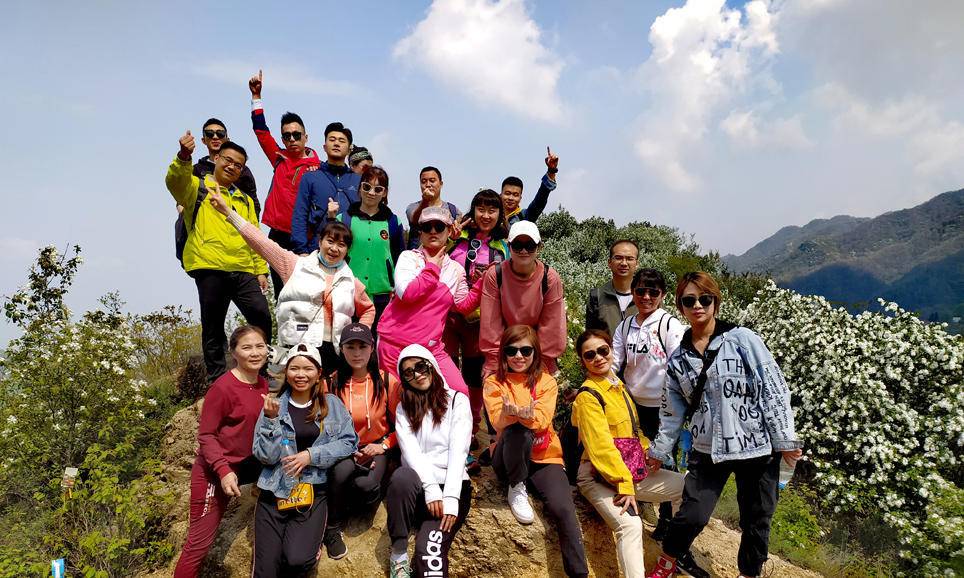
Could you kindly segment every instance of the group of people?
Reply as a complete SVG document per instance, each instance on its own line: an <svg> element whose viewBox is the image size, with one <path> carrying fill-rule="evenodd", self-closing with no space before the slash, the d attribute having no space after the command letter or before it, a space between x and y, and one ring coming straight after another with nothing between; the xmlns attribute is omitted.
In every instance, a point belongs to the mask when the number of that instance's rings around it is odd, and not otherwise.
<svg viewBox="0 0 964 578"><path fill-rule="evenodd" d="M341 529L350 513L384 501L388 514L389 576L448 576L448 552L471 507L471 473L489 463L505 485L508 507L522 525L535 521L529 493L540 499L558 532L566 576L588 576L589 570L571 488L574 484L614 531L619 568L625 577L644 577L641 508L636 501L661 505L654 532L665 550L651 576L706 575L689 553L731 472L736 474L743 532L738 565L744 576L757 576L766 558L770 518L775 507L779 461L800 458L787 385L757 334L715 318L722 298L717 282L706 273L688 274L677 283L676 302L690 329L661 308L668 286L659 271L637 268L638 248L630 239L614 242L608 256L614 280L590 293L585 331L574 344L587 378L572 399L572 420L558 433L553 425L560 393L555 374L568 340L564 290L558 272L538 258L543 243L536 222L556 184L559 158L547 150L545 175L534 201L521 210L522 180L506 177L500 193L485 188L474 195L465 215L441 198L442 172L431 165L419 172L421 198L406 206L404 226L388 206L389 176L340 122L325 127L324 161L309 147L303 119L289 111L281 119L282 146L277 144L264 119L261 72L249 80L254 131L275 172L262 214L244 148L228 140L225 123L212 118L201 127L209 155L193 165L194 137L187 131L166 178L181 215L182 265L198 286L205 364L212 383L203 404L198 432L199 452L191 473L190 527L174 576L196 576L231 497L240 495L240 485L256 483L259 493L255 516L254 577L297 576L308 573L322 554L338 560L348 554ZM673 471L681 430L692 433L688 474ZM248 321L225 339L224 320L232 300ZM276 323L272 323L266 297L269 270L276 297ZM279 388L269 386L268 367L276 369ZM477 434L484 423L490 435L488 448ZM415 552L409 559L408 539L415 532ZM234 365L227 371L225 345Z"/></svg>

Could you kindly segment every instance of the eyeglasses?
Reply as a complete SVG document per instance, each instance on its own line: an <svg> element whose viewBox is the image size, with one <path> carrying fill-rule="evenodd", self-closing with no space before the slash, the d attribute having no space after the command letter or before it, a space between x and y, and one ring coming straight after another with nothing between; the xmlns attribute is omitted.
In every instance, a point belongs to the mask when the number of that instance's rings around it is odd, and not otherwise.
<svg viewBox="0 0 964 578"><path fill-rule="evenodd" d="M225 130L209 130L205 129L203 133L205 137L211 139L211 138L224 139L227 134Z"/></svg>
<svg viewBox="0 0 964 578"><path fill-rule="evenodd" d="M417 374L420 375L428 375L431 370L431 366L427 361L419 360L411 367L402 370L401 375L408 382L412 382Z"/></svg>
<svg viewBox="0 0 964 578"><path fill-rule="evenodd" d="M433 220L435 221L429 221L425 223L420 224L419 228L422 233L436 234L443 232L449 226L441 221Z"/></svg>
<svg viewBox="0 0 964 578"><path fill-rule="evenodd" d="M619 255L615 255L609 258L611 259L609 260L619 263L621 262L632 263L637 261L637 257L631 256Z"/></svg>
<svg viewBox="0 0 964 578"><path fill-rule="evenodd" d="M368 193L373 192L376 194L381 194L386 191L386 187L379 185L373 185L367 182L361 184L360 187L361 191Z"/></svg>
<svg viewBox="0 0 964 578"><path fill-rule="evenodd" d="M519 347L508 345L503 348L504 354L508 357L514 357L520 353L524 358L528 358L532 355L534 351L534 347L530 346L523 346Z"/></svg>
<svg viewBox="0 0 964 578"><path fill-rule="evenodd" d="M611 350L609 346L603 345L595 350L587 350L582 353L582 358L587 361L591 361L598 355L603 357L607 357L610 353Z"/></svg>
<svg viewBox="0 0 964 578"><path fill-rule="evenodd" d="M510 243L510 247L512 251L517 252L526 252L531 253L535 252L538 247L538 243L530 239L527 241L515 240Z"/></svg>
<svg viewBox="0 0 964 578"><path fill-rule="evenodd" d="M634 293L636 296L643 297L658 298L662 294L661 290L655 288L641 287L637 287L634 289Z"/></svg>
<svg viewBox="0 0 964 578"><path fill-rule="evenodd" d="M303 135L302 131L292 131L288 132L282 132L282 139L286 141L298 141L302 139Z"/></svg>
<svg viewBox="0 0 964 578"><path fill-rule="evenodd" d="M470 248L467 253L466 258L468 261L473 262L477 259L478 254L478 250L481 248L482 244L481 240L477 239L470 239L469 244Z"/></svg>
<svg viewBox="0 0 964 578"><path fill-rule="evenodd" d="M693 308L698 301L702 307L706 308L715 302L715 296L708 294L702 294L698 298L692 295L687 295L680 298L680 302L683 307L689 309Z"/></svg>
<svg viewBox="0 0 964 578"><path fill-rule="evenodd" d="M233 161L223 156L219 156L218 158L225 166L225 168L229 167L233 167L240 171L244 169L245 165L244 162L239 162Z"/></svg>

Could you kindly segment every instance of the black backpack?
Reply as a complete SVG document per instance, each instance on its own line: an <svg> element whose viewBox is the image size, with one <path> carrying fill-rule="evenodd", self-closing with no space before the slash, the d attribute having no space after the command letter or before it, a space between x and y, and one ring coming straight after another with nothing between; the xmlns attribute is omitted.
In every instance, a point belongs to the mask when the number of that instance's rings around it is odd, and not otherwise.
<svg viewBox="0 0 964 578"><path fill-rule="evenodd" d="M563 452L564 465L570 485L575 486L578 471L584 450L584 446L579 439L579 428L573 425L571 419L562 429L560 436L560 441ZM582 393L587 392L593 395L597 400L605 412L605 403L600 393L593 389L583 386L577 390L576 397Z"/></svg>

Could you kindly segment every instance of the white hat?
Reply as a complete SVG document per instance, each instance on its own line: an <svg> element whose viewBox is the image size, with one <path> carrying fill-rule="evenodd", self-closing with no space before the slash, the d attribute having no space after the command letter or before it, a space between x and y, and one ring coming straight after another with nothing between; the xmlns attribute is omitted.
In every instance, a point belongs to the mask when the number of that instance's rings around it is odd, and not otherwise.
<svg viewBox="0 0 964 578"><path fill-rule="evenodd" d="M301 342L290 349L281 363L282 366L287 366L292 359L299 356L307 357L313 360L319 368L322 367L322 361L318 350L316 347L304 342Z"/></svg>
<svg viewBox="0 0 964 578"><path fill-rule="evenodd" d="M508 237L508 242L512 242L517 236L526 236L530 238L537 244L541 242L541 237L536 224L530 221L520 220L513 224L510 229Z"/></svg>

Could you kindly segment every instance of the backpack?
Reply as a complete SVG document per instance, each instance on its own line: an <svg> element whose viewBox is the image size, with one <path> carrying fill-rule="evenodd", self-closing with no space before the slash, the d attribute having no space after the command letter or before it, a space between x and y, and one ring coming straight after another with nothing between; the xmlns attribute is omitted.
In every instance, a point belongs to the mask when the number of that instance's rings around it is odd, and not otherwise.
<svg viewBox="0 0 964 578"><path fill-rule="evenodd" d="M189 230L185 222L183 212L177 216L174 226L175 253L178 260L184 269L183 254L189 234ZM204 176L199 177L199 190L194 208L192 214L192 229L196 222L199 210L208 193L207 189L204 183ZM243 193L247 199L253 199L247 192L236 189Z"/></svg>
<svg viewBox="0 0 964 578"><path fill-rule="evenodd" d="M573 425L570 417L570 421L563 427L559 436L563 452L564 465L570 485L576 485L576 480L579 467L584 449L583 445L579 439L579 430L577 426ZM593 395L597 400L605 412L605 403L600 393L593 389L583 386L577 390L576 397L582 393L587 392Z"/></svg>

